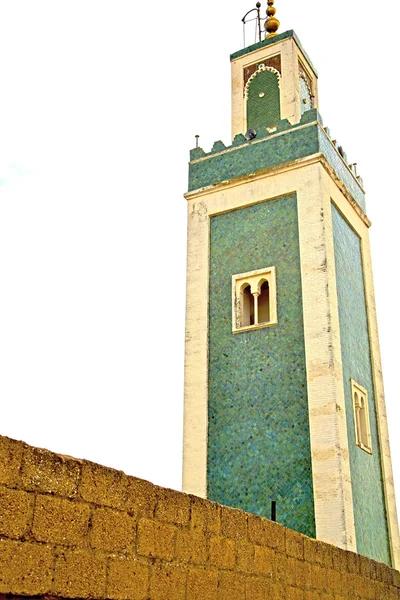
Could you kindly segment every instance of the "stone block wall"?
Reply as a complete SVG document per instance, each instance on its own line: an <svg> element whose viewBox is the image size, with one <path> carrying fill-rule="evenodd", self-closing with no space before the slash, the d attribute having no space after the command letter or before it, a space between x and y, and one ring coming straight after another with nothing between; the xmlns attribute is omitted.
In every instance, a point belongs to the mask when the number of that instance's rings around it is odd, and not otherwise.
<svg viewBox="0 0 400 600"><path fill-rule="evenodd" d="M400 573L382 564L311 539L262 518L191 496L163 488L96 464L49 452L0 436L0 600L11 598L42 598L134 600L398 600L400 596Z"/></svg>

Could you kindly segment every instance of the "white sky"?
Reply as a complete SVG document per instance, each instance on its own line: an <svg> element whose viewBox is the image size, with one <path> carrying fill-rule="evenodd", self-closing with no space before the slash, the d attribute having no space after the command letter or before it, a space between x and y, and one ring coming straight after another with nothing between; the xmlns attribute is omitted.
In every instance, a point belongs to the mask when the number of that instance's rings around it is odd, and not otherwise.
<svg viewBox="0 0 400 600"><path fill-rule="evenodd" d="M113 1L0 0L0 362L1 434L64 453L91 459L163 485L181 489L186 226L187 160L197 132L206 151L216 139L230 143L230 53L243 47L241 17L256 3L251 1L189 3ZM352 163L357 161L367 189L380 331L395 477L400 498L400 438L396 429L400 414L398 380L400 322L398 318L398 221L400 216L398 184L398 26L400 11L397 3L387 3L375 20L377 2L354 0L343 7L315 0L302 3L291 0L275 0L282 31L294 28L320 74L320 112ZM373 21L386 22L383 31L373 27Z"/></svg>

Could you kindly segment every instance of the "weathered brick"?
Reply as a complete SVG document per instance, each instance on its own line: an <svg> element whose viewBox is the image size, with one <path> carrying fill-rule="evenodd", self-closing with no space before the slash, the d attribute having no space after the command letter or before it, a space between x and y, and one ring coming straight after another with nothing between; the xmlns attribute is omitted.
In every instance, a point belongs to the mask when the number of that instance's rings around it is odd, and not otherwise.
<svg viewBox="0 0 400 600"><path fill-rule="evenodd" d="M296 586L296 560L292 557L288 557L279 553L278 552L276 563L276 576L278 580L284 581L287 586Z"/></svg>
<svg viewBox="0 0 400 600"><path fill-rule="evenodd" d="M5 488L0 488L0 535L12 538L21 538L27 530L29 518L31 513L31 507L33 503L33 499L31 495L22 491L12 490Z"/></svg>
<svg viewBox="0 0 400 600"><path fill-rule="evenodd" d="M367 578L371 578L372 561L368 558L364 556L359 556L360 571L361 575Z"/></svg>
<svg viewBox="0 0 400 600"><path fill-rule="evenodd" d="M382 569L382 573L383 577L382 582L392 586L393 582L393 571L388 565L384 564L383 563ZM360 556L360 560L361 562L361 558Z"/></svg>
<svg viewBox="0 0 400 600"><path fill-rule="evenodd" d="M215 537L211 537L209 546L210 558L210 563L214 566L221 568L230 569L234 568L235 562L235 544L233 540L225 538Z"/></svg>
<svg viewBox="0 0 400 600"><path fill-rule="evenodd" d="M174 526L145 519L143 519L139 522L138 529L138 535L137 548L138 554L150 557L159 558L171 561L174 557L175 551L175 545L176 529Z"/></svg>
<svg viewBox="0 0 400 600"><path fill-rule="evenodd" d="M209 571L202 569L193 569L195 568L189 570L187 584L187 600L217 600L218 588L218 571L211 570Z"/></svg>
<svg viewBox="0 0 400 600"><path fill-rule="evenodd" d="M20 475L20 469L24 448L24 444L2 436L0 438L0 484L15 486L19 483Z"/></svg>
<svg viewBox="0 0 400 600"><path fill-rule="evenodd" d="M23 455L22 466L21 483L25 490L29 490L55 494L60 496L71 497L76 496L80 477L80 463L74 459L55 454L43 449L32 448L27 446Z"/></svg>
<svg viewBox="0 0 400 600"><path fill-rule="evenodd" d="M318 564L314 563L311 567L311 576L312 584L313 588L321 592L327 590L327 570Z"/></svg>
<svg viewBox="0 0 400 600"><path fill-rule="evenodd" d="M379 581L375 581L374 584L375 599L378 600L387 600L387 597L385 589L386 588L385 584Z"/></svg>
<svg viewBox="0 0 400 600"><path fill-rule="evenodd" d="M332 569L328 569L327 573L329 590L336 593L341 593L343 588L343 579L341 574L337 571Z"/></svg>
<svg viewBox="0 0 400 600"><path fill-rule="evenodd" d="M107 588L107 598L118 600L145 600L148 598L149 576L149 566L134 559L122 558L111 558L109 564L109 568Z"/></svg>
<svg viewBox="0 0 400 600"><path fill-rule="evenodd" d="M221 571L219 579L219 589L218 600L244 600L246 596L246 580L245 576L234 572L226 571Z"/></svg>
<svg viewBox="0 0 400 600"><path fill-rule="evenodd" d="M174 600L184 600L186 593L186 587L187 571L179 566L171 565L158 565L153 567L151 574L150 593L151 600L165 600L169 599Z"/></svg>
<svg viewBox="0 0 400 600"><path fill-rule="evenodd" d="M399 600L399 594L397 589L393 586L387 586L389 591L389 593L388 600Z"/></svg>
<svg viewBox="0 0 400 600"><path fill-rule="evenodd" d="M271 585L270 594L270 598L266 599L269 600L285 600L286 598L286 588L283 582L273 582Z"/></svg>
<svg viewBox="0 0 400 600"><path fill-rule="evenodd" d="M39 595L49 593L51 589L53 556L51 550L48 546L4 540L0 540L0 593L20 595Z"/></svg>
<svg viewBox="0 0 400 600"><path fill-rule="evenodd" d="M255 573L262 575L266 575L272 577L275 575L277 566L276 563L276 554L275 550L268 548L264 546L257 546L256 544L255 549L254 563L255 567Z"/></svg>
<svg viewBox="0 0 400 600"><path fill-rule="evenodd" d="M270 581L265 578L256 577L252 576L247 576L245 580L246 588L246 600L265 600L270 598Z"/></svg>
<svg viewBox="0 0 400 600"><path fill-rule="evenodd" d="M349 573L359 573L360 571L360 566L359 555L355 553L348 551L346 552L347 564L347 569Z"/></svg>
<svg viewBox="0 0 400 600"><path fill-rule="evenodd" d="M393 570L393 585L396 587L400 588L400 572L397 570Z"/></svg>
<svg viewBox="0 0 400 600"><path fill-rule="evenodd" d="M298 588L291 587L287 587L286 593L285 600L304 600L304 591Z"/></svg>
<svg viewBox="0 0 400 600"><path fill-rule="evenodd" d="M85 462L82 467L82 476L79 488L79 495L83 500L103 506L122 509L125 509L127 499L128 477L122 472L107 468L93 463Z"/></svg>
<svg viewBox="0 0 400 600"><path fill-rule="evenodd" d="M116 511L115 509L105 508L98 508L94 510L92 517L92 524L90 534L90 544L92 548L111 551L133 549L136 532L136 522L134 518L125 513Z"/></svg>
<svg viewBox="0 0 400 600"><path fill-rule="evenodd" d="M57 556L55 568L55 575L53 585L53 593L64 598L104 598L106 590L106 557L98 555L85 551L66 551L61 553Z"/></svg>
<svg viewBox="0 0 400 600"><path fill-rule="evenodd" d="M255 565L254 561L255 553L255 549L254 544L246 541L238 541L236 543L237 569L242 572L251 574L255 572Z"/></svg>
<svg viewBox="0 0 400 600"><path fill-rule="evenodd" d="M364 600L374 600L374 593L371 597L371 591L370 580L361 575L355 574L354 573L355 594L360 597Z"/></svg>
<svg viewBox="0 0 400 600"><path fill-rule="evenodd" d="M177 559L201 565L207 561L207 541L203 532L195 530L178 530L176 542L176 555Z"/></svg>
<svg viewBox="0 0 400 600"><path fill-rule="evenodd" d="M278 550L285 553L285 528L274 522L262 518L255 515L248 515L248 536L250 541L259 545L264 545Z"/></svg>
<svg viewBox="0 0 400 600"><path fill-rule="evenodd" d="M191 502L191 526L194 528L198 528L208 533L219 535L221 531L221 509L220 505L198 497L190 496Z"/></svg>
<svg viewBox="0 0 400 600"><path fill-rule="evenodd" d="M160 488L158 493L159 495L159 499L157 503L155 513L156 519L176 524L186 524L190 518L190 496L171 490Z"/></svg>
<svg viewBox="0 0 400 600"><path fill-rule="evenodd" d="M285 548L288 555L298 559L303 560L304 558L304 536L292 530L286 529L285 532Z"/></svg>
<svg viewBox="0 0 400 600"><path fill-rule="evenodd" d="M307 590L312 588L311 564L307 563L304 561L296 561L296 586L301 588Z"/></svg>
<svg viewBox="0 0 400 600"><path fill-rule="evenodd" d="M347 560L346 551L337 547L332 546L332 552L333 568L341 573L347 571Z"/></svg>
<svg viewBox="0 0 400 600"><path fill-rule="evenodd" d="M304 538L304 559L308 562L317 563L327 567L333 566L333 557L334 555L331 551L331 547L324 543L319 541L308 538Z"/></svg>
<svg viewBox="0 0 400 600"><path fill-rule="evenodd" d="M81 545L85 542L88 531L90 512L90 507L86 504L65 499L56 498L52 496L36 496L32 533L36 540L41 541L71 546Z"/></svg>
<svg viewBox="0 0 400 600"><path fill-rule="evenodd" d="M134 514L137 519L144 518L153 518L155 510L156 503L158 499L158 488L150 482L132 477L127 477L126 500L124 507L126 511Z"/></svg>
<svg viewBox="0 0 400 600"><path fill-rule="evenodd" d="M306 591L305 594L304 600L321 600L321 595L316 591Z"/></svg>
<svg viewBox="0 0 400 600"><path fill-rule="evenodd" d="M247 539L247 514L240 510L223 506L221 509L221 534L225 537L237 540L243 540Z"/></svg>

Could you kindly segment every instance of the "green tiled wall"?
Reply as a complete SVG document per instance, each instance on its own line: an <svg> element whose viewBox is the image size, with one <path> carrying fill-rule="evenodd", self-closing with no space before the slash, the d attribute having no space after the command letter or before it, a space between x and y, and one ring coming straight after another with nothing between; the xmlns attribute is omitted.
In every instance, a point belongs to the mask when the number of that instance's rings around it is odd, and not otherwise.
<svg viewBox="0 0 400 600"><path fill-rule="evenodd" d="M315 538L315 528L306 379L296 195L287 197L216 216L211 219L209 358L208 497L212 500L270 518L272 501L277 501L277 520L286 526ZM232 275L271 266L277 268L278 314L278 326L232 335L231 304Z"/></svg>
<svg viewBox="0 0 400 600"><path fill-rule="evenodd" d="M257 75L251 82L249 86L247 106L247 128L257 130L263 127L269 127L276 126L281 119L280 112L280 98L279 81L277 75L271 71L265 70Z"/></svg>
<svg viewBox="0 0 400 600"><path fill-rule="evenodd" d="M358 553L390 565L390 554L382 478L373 382L371 363L361 251L361 243L359 238L343 218L336 208L332 204L332 211L339 312L346 410L350 455L350 461L355 519L357 546ZM368 390L373 456L356 447L354 420L351 390L351 377Z"/></svg>
<svg viewBox="0 0 400 600"><path fill-rule="evenodd" d="M236 136L232 146L227 147L220 141L215 143L211 152L207 154L200 148L192 149L191 154L191 161L189 165L189 191L216 184L285 164L318 153L322 153L361 208L365 211L365 196L362 189L322 127L323 121L317 110L313 109L304 113L299 124L292 126L288 120L281 120L278 125L277 132L269 134L264 127L257 131L257 137L248 143L242 135Z"/></svg>

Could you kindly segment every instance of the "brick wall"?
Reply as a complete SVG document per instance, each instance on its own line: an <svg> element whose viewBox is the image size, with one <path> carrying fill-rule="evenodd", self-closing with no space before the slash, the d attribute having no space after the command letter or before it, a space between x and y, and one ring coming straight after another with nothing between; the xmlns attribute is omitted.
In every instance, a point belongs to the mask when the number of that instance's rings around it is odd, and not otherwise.
<svg viewBox="0 0 400 600"><path fill-rule="evenodd" d="M149 483L92 463L55 454L0 436L0 600L18 597L44 597L149 600L392 600L400 599L400 574L384 565L305 537L270 521L191 496L158 487Z"/></svg>

